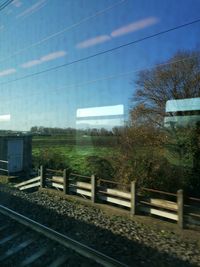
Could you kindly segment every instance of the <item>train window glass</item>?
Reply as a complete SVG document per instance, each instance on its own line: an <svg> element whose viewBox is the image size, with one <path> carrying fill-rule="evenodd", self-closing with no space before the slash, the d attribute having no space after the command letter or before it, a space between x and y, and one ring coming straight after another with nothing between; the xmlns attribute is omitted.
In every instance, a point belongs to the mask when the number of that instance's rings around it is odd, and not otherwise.
<svg viewBox="0 0 200 267"><path fill-rule="evenodd" d="M48 180L46 184L36 179L33 191L52 182L54 186L54 191L63 191L64 184L60 185L59 178L67 176L74 184L64 192L88 200L97 199L102 203L110 202L112 205L130 210L133 204L130 200L132 182L136 182L137 192L147 197L155 190L175 195L179 190L183 190L185 196L200 199L200 52L199 46L200 24L199 10L200 4L198 0L185 1L129 0L0 0L0 167L1 177L18 177L20 182L43 176ZM99 189L95 198L90 191L96 185ZM113 194L121 190L123 194L116 201ZM87 176L91 181L91 185L84 184ZM145 205L159 205L150 201ZM144 193L145 188L151 191ZM178 218L173 214L170 218Z"/></svg>

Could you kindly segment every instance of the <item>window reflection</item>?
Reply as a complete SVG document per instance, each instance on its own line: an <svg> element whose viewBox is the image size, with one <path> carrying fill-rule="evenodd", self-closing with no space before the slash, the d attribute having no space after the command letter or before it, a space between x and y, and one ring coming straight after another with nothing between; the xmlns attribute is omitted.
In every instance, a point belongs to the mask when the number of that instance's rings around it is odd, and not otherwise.
<svg viewBox="0 0 200 267"><path fill-rule="evenodd" d="M77 116L76 125L78 129L97 128L103 128L107 129L112 130L113 127L119 126L123 126L124 124L124 106L122 105L117 105L113 106L95 107L79 109L77 111Z"/></svg>
<svg viewBox="0 0 200 267"><path fill-rule="evenodd" d="M11 120L11 115L9 114L5 115L0 115L0 122L7 122Z"/></svg>
<svg viewBox="0 0 200 267"><path fill-rule="evenodd" d="M172 116L166 116L164 119L164 125L167 127L171 125L178 127L183 126L185 127L190 126L195 126L200 119L200 98L188 98L188 99L168 100L166 104L166 113L167 113Z"/></svg>

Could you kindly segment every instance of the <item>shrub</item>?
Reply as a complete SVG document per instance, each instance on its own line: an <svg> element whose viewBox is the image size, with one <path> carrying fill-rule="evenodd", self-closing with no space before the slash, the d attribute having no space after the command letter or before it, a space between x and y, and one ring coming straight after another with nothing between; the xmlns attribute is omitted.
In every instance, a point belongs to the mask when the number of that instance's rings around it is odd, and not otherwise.
<svg viewBox="0 0 200 267"><path fill-rule="evenodd" d="M112 179L114 174L114 170L111 164L107 159L96 156L88 156L86 160L87 168L90 169L91 173L92 173L98 177L101 178L108 179Z"/></svg>
<svg viewBox="0 0 200 267"><path fill-rule="evenodd" d="M63 155L59 152L53 149L45 148L47 149L40 149L38 153L37 154L33 156L33 163L34 167L39 168L40 165L42 165L46 168L49 168L57 170L66 168L69 169L69 167L66 162L64 155Z"/></svg>

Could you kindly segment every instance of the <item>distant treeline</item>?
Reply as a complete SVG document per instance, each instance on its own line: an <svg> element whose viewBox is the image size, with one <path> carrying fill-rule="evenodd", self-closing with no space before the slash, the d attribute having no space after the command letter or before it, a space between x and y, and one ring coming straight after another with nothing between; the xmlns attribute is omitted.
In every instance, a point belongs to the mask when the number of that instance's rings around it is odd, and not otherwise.
<svg viewBox="0 0 200 267"><path fill-rule="evenodd" d="M6 130L0 130L0 135L3 136L14 136L12 135L16 136L17 135L18 136L27 134L31 134L30 133L29 131L20 131Z"/></svg>
<svg viewBox="0 0 200 267"><path fill-rule="evenodd" d="M35 135L66 135L75 136L79 135L81 136L85 135L90 136L119 136L123 128L121 127L115 127L111 130L108 130L104 128L96 129L98 128L86 129L77 129L69 127L67 128L50 127L36 126L32 126L29 132Z"/></svg>

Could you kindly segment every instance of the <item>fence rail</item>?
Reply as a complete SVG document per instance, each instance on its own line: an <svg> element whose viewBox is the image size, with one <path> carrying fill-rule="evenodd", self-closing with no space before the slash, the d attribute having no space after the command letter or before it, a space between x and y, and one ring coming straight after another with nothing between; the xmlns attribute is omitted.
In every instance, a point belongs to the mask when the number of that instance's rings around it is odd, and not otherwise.
<svg viewBox="0 0 200 267"><path fill-rule="evenodd" d="M40 171L40 175L37 177L21 183L15 186L21 190L39 186L43 188L55 188L59 190L63 190L63 194L76 194L85 198L89 198L94 203L100 201L102 201L111 205L117 205L130 210L130 214L134 215L141 212L169 219L176 222L180 228L183 228L185 223L200 225L200 199L192 197L184 198L184 194L183 190L178 190L177 193L173 193L157 190L156 189L142 188L142 192L146 191L154 195L154 196L138 193L136 189L136 182L133 182L129 185L103 179L97 179L94 175L88 176L72 173L68 176L66 170L57 172L56 170L51 170L53 175L46 177L44 169L41 165ZM129 190L119 190L118 185L123 185L123 188L129 188ZM185 198L191 201L193 204L185 202ZM62 176L55 176L54 173L62 174ZM114 183L117 188L112 188ZM86 182L82 181L86 178ZM109 185L105 186L105 182ZM101 181L104 183L102 186Z"/></svg>
<svg viewBox="0 0 200 267"><path fill-rule="evenodd" d="M46 171L50 172L63 173L63 171L59 170L57 170L46 168Z"/></svg>
<svg viewBox="0 0 200 267"><path fill-rule="evenodd" d="M192 197L188 197L188 200L200 202L200 199Z"/></svg>
<svg viewBox="0 0 200 267"><path fill-rule="evenodd" d="M7 165L7 169L3 168L0 167L0 171L6 172L9 176L9 172L8 167L9 162L5 160L0 160L0 165L2 163Z"/></svg>
<svg viewBox="0 0 200 267"><path fill-rule="evenodd" d="M20 190L31 189L29 188L39 187L40 185L40 181L41 177L40 176L33 178L20 183L14 186Z"/></svg>
<svg viewBox="0 0 200 267"><path fill-rule="evenodd" d="M74 173L70 173L70 176L79 177L89 179L91 179L91 177L89 176L82 175Z"/></svg>
<svg viewBox="0 0 200 267"><path fill-rule="evenodd" d="M105 179L100 179L102 178L99 179L100 183L103 182L107 183L110 184L108 183L112 184L124 186L126 186L130 187L130 185L128 184L120 183L118 182Z"/></svg>
<svg viewBox="0 0 200 267"><path fill-rule="evenodd" d="M158 193L164 195L173 196L177 196L177 194L164 191L157 190L153 189L145 188L143 186L142 190L150 192Z"/></svg>

